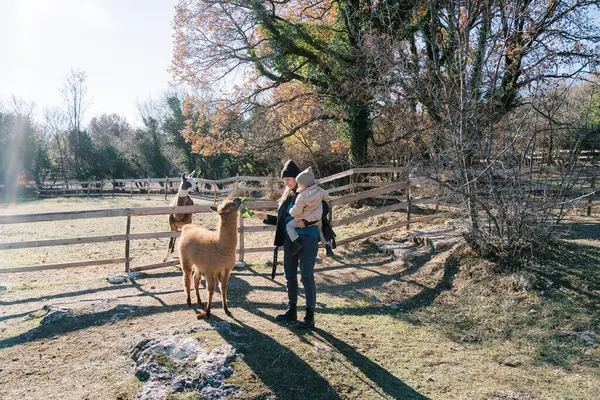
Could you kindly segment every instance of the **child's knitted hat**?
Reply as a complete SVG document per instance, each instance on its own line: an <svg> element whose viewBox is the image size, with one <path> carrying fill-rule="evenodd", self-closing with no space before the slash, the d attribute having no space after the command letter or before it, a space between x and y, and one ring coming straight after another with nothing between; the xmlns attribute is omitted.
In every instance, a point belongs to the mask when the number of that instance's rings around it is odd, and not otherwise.
<svg viewBox="0 0 600 400"><path fill-rule="evenodd" d="M316 182L314 174L312 170L312 167L308 167L308 168L301 172L300 172L296 178L297 182L304 185L308 187L313 186Z"/></svg>

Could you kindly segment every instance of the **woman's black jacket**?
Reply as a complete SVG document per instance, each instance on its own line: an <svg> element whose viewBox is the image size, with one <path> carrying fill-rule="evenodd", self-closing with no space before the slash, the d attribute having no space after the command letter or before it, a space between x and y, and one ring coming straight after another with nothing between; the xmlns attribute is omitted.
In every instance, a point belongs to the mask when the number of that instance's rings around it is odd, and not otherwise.
<svg viewBox="0 0 600 400"><path fill-rule="evenodd" d="M292 196L285 200L278 208L277 217L271 215L267 215L267 219L263 220L264 224L277 225L274 243L275 246L281 246L284 244L285 232L285 220L288 213L290 203L295 201L296 197ZM323 207L322 227L324 236L326 240L330 241L332 248L335 248L335 235L328 217L329 207L326 201L322 201Z"/></svg>

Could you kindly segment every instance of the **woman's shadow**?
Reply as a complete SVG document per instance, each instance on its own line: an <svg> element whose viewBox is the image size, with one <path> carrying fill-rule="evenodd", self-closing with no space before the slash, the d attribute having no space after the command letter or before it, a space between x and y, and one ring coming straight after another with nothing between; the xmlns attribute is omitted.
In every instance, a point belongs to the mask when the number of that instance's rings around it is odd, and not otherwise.
<svg viewBox="0 0 600 400"><path fill-rule="evenodd" d="M325 378L291 349L283 345L269 335L254 328L236 318L234 309L234 330L239 332L240 336L235 336L225 330L219 332L225 340L245 353L244 361L260 381L266 385L278 399L339 399L340 397ZM426 397L418 393L392 374L331 334L320 329L314 329L314 333L334 347L349 361L361 370L364 375L379 387L374 387L370 382L366 382L374 390L384 397L390 397L404 399L426 399ZM247 281L231 275L228 289L228 296L232 305L271 323L274 317L262 311L263 308L272 309L274 304L248 301L249 295L253 289ZM213 326L222 319L213 314L207 322ZM290 326L290 330L299 335L302 341L307 342L297 329ZM285 296L284 288L281 294ZM235 329L236 324L239 329Z"/></svg>

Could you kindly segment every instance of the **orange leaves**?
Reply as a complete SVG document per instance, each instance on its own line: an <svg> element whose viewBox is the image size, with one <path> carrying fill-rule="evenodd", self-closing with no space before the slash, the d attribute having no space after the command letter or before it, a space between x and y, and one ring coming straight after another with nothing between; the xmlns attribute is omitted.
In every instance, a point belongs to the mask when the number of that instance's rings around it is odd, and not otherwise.
<svg viewBox="0 0 600 400"><path fill-rule="evenodd" d="M301 22L305 21L316 22L321 22L325 24L332 24L336 20L338 11L336 2L332 0L313 1L299 0L293 0L276 5L276 13L284 18L293 22Z"/></svg>
<svg viewBox="0 0 600 400"><path fill-rule="evenodd" d="M201 101L195 102L191 99L187 98L184 103L184 114L188 117L185 128L182 132L183 137L192 144L192 151L205 156L211 156L219 154L225 154L240 155L245 147L245 144L240 131L241 118L238 114L226 108L222 102L218 102L215 109L211 111L209 102Z"/></svg>
<svg viewBox="0 0 600 400"><path fill-rule="evenodd" d="M330 141L330 152L335 154L344 155L348 153L349 149L349 142L346 140L339 139L335 140Z"/></svg>

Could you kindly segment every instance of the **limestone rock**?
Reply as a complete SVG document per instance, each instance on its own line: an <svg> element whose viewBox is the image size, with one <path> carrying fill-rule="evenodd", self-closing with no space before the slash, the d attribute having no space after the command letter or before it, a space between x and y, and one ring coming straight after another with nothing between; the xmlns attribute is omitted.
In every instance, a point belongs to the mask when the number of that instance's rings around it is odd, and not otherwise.
<svg viewBox="0 0 600 400"><path fill-rule="evenodd" d="M230 334L233 336L240 336L239 333L231 329L231 324L225 321L220 321L212 326L203 326L199 324L192 325L189 330L186 331L186 333L193 333L199 331L204 331L215 330L221 333L225 333Z"/></svg>
<svg viewBox="0 0 600 400"><path fill-rule="evenodd" d="M198 338L175 336L171 335L160 339L147 338L142 340L132 348L131 357L136 362L136 376L146 384L136 395L135 399L144 400L166 399L174 392L193 392L203 399L222 399L234 396L240 387L233 385L226 385L222 382L234 372L230 365L238 355L236 349L227 343L209 351L201 346Z"/></svg>
<svg viewBox="0 0 600 400"><path fill-rule="evenodd" d="M45 316L41 319L40 324L45 325L55 323L67 319L73 318L73 314L72 309L59 307L50 305L44 305L43 310L47 312Z"/></svg>
<svg viewBox="0 0 600 400"><path fill-rule="evenodd" d="M493 397L505 399L516 400L525 400L530 398L526 395L521 393L502 390L495 390L492 394Z"/></svg>
<svg viewBox="0 0 600 400"><path fill-rule="evenodd" d="M171 390L169 386L157 381L153 381L146 384L138 391L133 400L163 400L167 399L167 397Z"/></svg>
<svg viewBox="0 0 600 400"><path fill-rule="evenodd" d="M414 259L414 256L411 254L414 252L415 246L409 244L392 242L383 242L377 244L379 251L385 254L390 254L393 258L397 259L397 258L409 261Z"/></svg>
<svg viewBox="0 0 600 400"><path fill-rule="evenodd" d="M112 284L120 284L127 283L129 279L127 276L123 275L115 275L117 276L112 276L107 278L108 282Z"/></svg>
<svg viewBox="0 0 600 400"><path fill-rule="evenodd" d="M235 262L234 267L235 270L242 270L246 268L248 264L243 261L237 261L239 262Z"/></svg>

